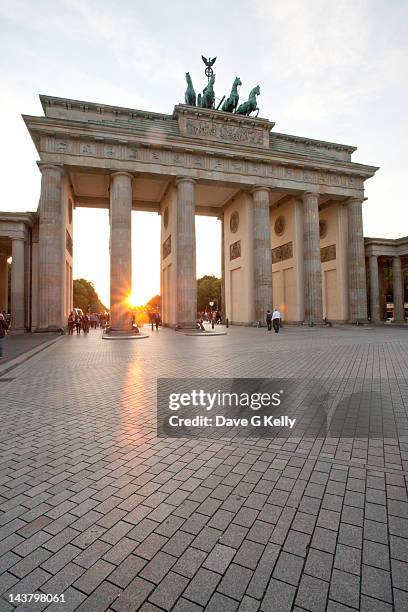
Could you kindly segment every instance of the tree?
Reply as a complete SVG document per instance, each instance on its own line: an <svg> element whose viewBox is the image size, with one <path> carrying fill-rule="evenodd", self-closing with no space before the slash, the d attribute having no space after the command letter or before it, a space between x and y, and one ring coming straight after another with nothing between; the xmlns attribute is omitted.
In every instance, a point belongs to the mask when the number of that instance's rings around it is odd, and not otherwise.
<svg viewBox="0 0 408 612"><path fill-rule="evenodd" d="M146 303L146 307L148 311L160 311L161 309L161 304L162 300L160 295L157 295L153 297Z"/></svg>
<svg viewBox="0 0 408 612"><path fill-rule="evenodd" d="M93 312L102 312L108 309L104 306L101 302L92 282L86 280L82 278L73 280L73 303L75 308L81 308L84 312L88 312L89 308Z"/></svg>
<svg viewBox="0 0 408 612"><path fill-rule="evenodd" d="M197 280L197 305L198 311L202 311L208 308L211 301L215 302L215 307L221 308L221 279L210 275L206 275Z"/></svg>

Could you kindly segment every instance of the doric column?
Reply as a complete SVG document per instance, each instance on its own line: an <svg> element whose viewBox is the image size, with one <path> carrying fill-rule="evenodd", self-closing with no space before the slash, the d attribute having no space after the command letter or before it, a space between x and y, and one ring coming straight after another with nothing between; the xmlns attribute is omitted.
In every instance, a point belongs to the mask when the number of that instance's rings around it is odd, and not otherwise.
<svg viewBox="0 0 408 612"><path fill-rule="evenodd" d="M369 258L370 287L370 298L371 320L372 322L376 322L380 321L379 281L378 264L378 257L375 255L370 255Z"/></svg>
<svg viewBox="0 0 408 612"><path fill-rule="evenodd" d="M263 324L265 320L266 311L273 308L272 291L272 258L269 207L269 189L264 186L256 187L252 190L253 206L253 247L254 269L254 307L255 321L259 321Z"/></svg>
<svg viewBox="0 0 408 612"><path fill-rule="evenodd" d="M0 253L0 312L8 311L8 265L7 261L8 257L6 253Z"/></svg>
<svg viewBox="0 0 408 612"><path fill-rule="evenodd" d="M225 295L225 234L224 217L223 213L219 218L221 221L221 313L223 321L225 321L226 314Z"/></svg>
<svg viewBox="0 0 408 612"><path fill-rule="evenodd" d="M59 166L44 164L39 165L42 174L41 193L39 207L39 247L38 264L39 270L38 274L39 282L39 323L37 331L56 330L65 326L63 298L64 294L64 260L65 238L62 229L63 220L62 199L62 188L63 168Z"/></svg>
<svg viewBox="0 0 408 612"><path fill-rule="evenodd" d="M395 256L393 259L393 291L394 313L394 322L404 322L405 318L404 309L404 290L401 260L400 256Z"/></svg>
<svg viewBox="0 0 408 612"><path fill-rule="evenodd" d="M319 195L316 193L305 193L302 198L303 204L303 247L304 269L304 309L305 323L312 324L318 324L322 323L323 315L322 290L322 279L320 249L319 218Z"/></svg>
<svg viewBox="0 0 408 612"><path fill-rule="evenodd" d="M132 188L133 175L126 172L116 172L111 175L110 196L110 302L111 324L112 329L117 330L131 329L132 323L129 301L132 289L131 234Z"/></svg>
<svg viewBox="0 0 408 612"><path fill-rule="evenodd" d="M179 177L176 182L177 186L177 237L176 241L177 255L177 325L182 328L196 328L197 312L196 254L195 221L195 180L187 177Z"/></svg>
<svg viewBox="0 0 408 612"><path fill-rule="evenodd" d="M348 276L349 280L349 318L351 322L363 322L367 320L367 292L366 283L365 260L363 228L362 209L362 199L352 198L348 202L347 206L348 216L348 266L349 272Z"/></svg>
<svg viewBox="0 0 408 612"><path fill-rule="evenodd" d="M23 238L14 238L12 241L12 255L11 278L11 312L12 330L14 331L21 332L25 330L24 319L25 321L24 313L25 293L24 289L25 285L25 271L24 267L25 251L25 242Z"/></svg>

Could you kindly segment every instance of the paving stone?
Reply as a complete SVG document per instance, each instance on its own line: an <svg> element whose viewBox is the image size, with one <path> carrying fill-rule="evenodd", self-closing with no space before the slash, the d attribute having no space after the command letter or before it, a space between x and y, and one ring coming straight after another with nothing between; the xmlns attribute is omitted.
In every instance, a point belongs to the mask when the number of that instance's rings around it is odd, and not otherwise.
<svg viewBox="0 0 408 612"><path fill-rule="evenodd" d="M405 612L408 608L408 592L404 591L394 588L393 590L394 600L394 604L395 612Z"/></svg>
<svg viewBox="0 0 408 612"><path fill-rule="evenodd" d="M87 599L77 608L78 612L95 612L95 610L106 609L115 601L120 592L120 589L114 585L108 582L104 582L99 585Z"/></svg>
<svg viewBox="0 0 408 612"><path fill-rule="evenodd" d="M311 537L309 534L304 533L290 530L286 538L284 546L284 550L291 553L301 556L306 556L310 545Z"/></svg>
<svg viewBox="0 0 408 612"><path fill-rule="evenodd" d="M100 559L82 574L80 578L72 585L77 589L88 594L90 593L100 584L115 570L115 566Z"/></svg>
<svg viewBox="0 0 408 612"><path fill-rule="evenodd" d="M218 591L230 597L238 600L242 599L243 596L253 574L251 570L235 564L231 563L226 571L218 588Z"/></svg>
<svg viewBox="0 0 408 612"><path fill-rule="evenodd" d="M361 549L355 548L341 544L338 544L336 548L336 552L334 560L334 567L340 570L352 573L353 574L360 575L361 569Z"/></svg>
<svg viewBox="0 0 408 612"><path fill-rule="evenodd" d="M96 541L82 551L75 559L75 563L85 568L91 567L96 561L102 557L110 550L111 546L108 544L100 541Z"/></svg>
<svg viewBox="0 0 408 612"><path fill-rule="evenodd" d="M210 552L215 545L220 539L224 532L214 529L210 527L206 526L196 537L193 541L194 547L198 548L203 551ZM228 545L226 541L221 543Z"/></svg>
<svg viewBox="0 0 408 612"><path fill-rule="evenodd" d="M280 552L280 547L270 542L265 548L254 572L247 590L247 594L252 597L258 599L262 598L273 571Z"/></svg>
<svg viewBox="0 0 408 612"><path fill-rule="evenodd" d="M304 570L306 573L317 578L328 581L331 580L330 579L334 556L326 552L319 550L311 548L308 553Z"/></svg>
<svg viewBox="0 0 408 612"><path fill-rule="evenodd" d="M329 586L327 582L311 576L303 575L299 587L296 597L296 604L301 607L305 608L307 610L325 610Z"/></svg>
<svg viewBox="0 0 408 612"><path fill-rule="evenodd" d="M66 565L56 574L41 587L44 593L51 593L62 594L85 572L85 568L78 566L75 562L71 562ZM81 601L86 598L85 597L80 599Z"/></svg>
<svg viewBox="0 0 408 612"><path fill-rule="evenodd" d="M194 539L194 537L192 534L178 531L166 542L162 549L166 553L170 554L178 558L188 547Z"/></svg>
<svg viewBox="0 0 408 612"><path fill-rule="evenodd" d="M109 581L118 586L124 588L128 586L139 573L146 564L146 560L135 555L131 554L122 561L119 566L116 567L109 577Z"/></svg>
<svg viewBox="0 0 408 612"><path fill-rule="evenodd" d="M158 552L153 558L144 568L140 573L140 577L150 581L156 584L160 582L172 567L175 564L176 560L174 557L163 552Z"/></svg>
<svg viewBox="0 0 408 612"><path fill-rule="evenodd" d="M255 569L264 551L264 546L248 540L244 540L239 549L234 559L234 563L241 565L250 569Z"/></svg>
<svg viewBox="0 0 408 612"><path fill-rule="evenodd" d="M171 612L200 612L204 609L198 605L193 603L193 602L183 598L179 598L176 603ZM144 612L144 607L142 607L140 612ZM155 607L155 611L160 609ZM145 612L150 612L147 608Z"/></svg>
<svg viewBox="0 0 408 612"><path fill-rule="evenodd" d="M195 574L198 569L202 564L207 557L207 553L198 549L190 547L181 556L174 567L174 571L190 578Z"/></svg>
<svg viewBox="0 0 408 612"><path fill-rule="evenodd" d="M375 612L394 612L394 608L391 604L387 604L387 603L383 601L379 601L378 599L374 599L365 595L362 595L361 598L360 608L361 612L371 612L375 609Z"/></svg>
<svg viewBox="0 0 408 612"><path fill-rule="evenodd" d="M235 548L239 548L242 542L248 534L248 528L239 525L235 525L233 522L223 534L219 534L219 540L221 544Z"/></svg>
<svg viewBox="0 0 408 612"><path fill-rule="evenodd" d="M363 543L363 563L368 565L389 571L390 570L389 549L386 545L375 542L364 540Z"/></svg>
<svg viewBox="0 0 408 612"><path fill-rule="evenodd" d="M362 593L380 600L392 603L392 594L391 581L389 572L383 571L385 570L362 564L361 589Z"/></svg>
<svg viewBox="0 0 408 612"><path fill-rule="evenodd" d="M285 552L281 552L273 573L273 577L293 585L298 585L302 571L304 560L300 557Z"/></svg>
<svg viewBox="0 0 408 612"><path fill-rule="evenodd" d="M11 567L10 572L17 577L21 579L43 563L45 561L52 555L52 553L42 548L37 548L32 552Z"/></svg>
<svg viewBox="0 0 408 612"><path fill-rule="evenodd" d="M359 601L360 581L359 577L337 569L333 569L332 577L330 587L330 598L336 601L351 607L359 609Z"/></svg>
<svg viewBox="0 0 408 612"><path fill-rule="evenodd" d="M205 606L208 602L222 577L218 574L204 568L200 568L194 577L189 583L183 595L186 598L200 605Z"/></svg>
<svg viewBox="0 0 408 612"><path fill-rule="evenodd" d="M334 553L336 546L336 533L330 530L324 529L325 528L316 527L311 543L311 547L316 548L325 552Z"/></svg>
<svg viewBox="0 0 408 612"><path fill-rule="evenodd" d="M224 612L236 612L238 609L238 605L239 605L237 601L223 595L219 593L215 593L210 600L206 608L206 612L220 612L221 610Z"/></svg>
<svg viewBox="0 0 408 612"><path fill-rule="evenodd" d="M263 598L260 609L266 612L270 612L275 610L281 612L291 612L293 607L293 603L296 591L295 587L274 578L272 578L270 582L264 598Z"/></svg>

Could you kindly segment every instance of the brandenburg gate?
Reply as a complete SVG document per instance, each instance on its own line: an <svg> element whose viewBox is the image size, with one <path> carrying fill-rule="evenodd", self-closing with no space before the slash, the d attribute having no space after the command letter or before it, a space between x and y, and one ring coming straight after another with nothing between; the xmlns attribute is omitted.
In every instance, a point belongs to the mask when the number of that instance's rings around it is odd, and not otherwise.
<svg viewBox="0 0 408 612"><path fill-rule="evenodd" d="M222 221L222 267L225 314L232 324L251 324L264 320L266 310L279 305L285 321L320 324L324 317L332 321L354 322L367 320L367 295L362 213L365 180L373 176L378 168L351 161L355 147L278 133L270 120L187 103L176 105L171 115L41 95L43 116L24 116L24 121L37 149L41 176L41 192L36 226L33 230L32 259L33 288L32 329L48 330L64 327L72 306L73 208L78 207L109 208L110 226L111 326L121 330L128 325L126 297L131 293L131 214L133 210L155 212L161 215L161 288L164 325L183 328L195 327L197 315L195 215L214 215ZM208 249L213 247L209 236Z"/></svg>

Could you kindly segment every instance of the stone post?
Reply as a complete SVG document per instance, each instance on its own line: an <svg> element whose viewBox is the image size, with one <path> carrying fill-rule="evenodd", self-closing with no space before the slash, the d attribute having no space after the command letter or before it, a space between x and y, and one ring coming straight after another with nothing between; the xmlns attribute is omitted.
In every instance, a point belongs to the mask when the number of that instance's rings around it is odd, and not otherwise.
<svg viewBox="0 0 408 612"><path fill-rule="evenodd" d="M256 322L260 321L264 324L267 309L273 309L272 288L272 257L269 206L269 188L261 186L255 187L252 191L253 207L253 246L254 268L254 313Z"/></svg>
<svg viewBox="0 0 408 612"><path fill-rule="evenodd" d="M348 266L349 272L348 276L349 280L349 318L351 323L367 321L367 297L364 244L362 210L362 200L357 198L351 198L348 202L347 206L348 216Z"/></svg>
<svg viewBox="0 0 408 612"><path fill-rule="evenodd" d="M196 269L196 249L195 226L195 180L187 177L180 177L176 179L177 189L177 238L176 242L177 254L177 326L183 328L196 328L197 314L197 292Z"/></svg>
<svg viewBox="0 0 408 612"><path fill-rule="evenodd" d="M404 290L401 260L400 256L395 256L393 259L393 291L394 313L394 322L399 323L405 321L404 304Z"/></svg>
<svg viewBox="0 0 408 612"><path fill-rule="evenodd" d="M110 196L110 300L111 325L112 329L120 331L131 330L132 326L132 318L130 312L129 298L132 290L131 233L132 189L133 176L126 172L116 172L111 175Z"/></svg>
<svg viewBox="0 0 408 612"><path fill-rule="evenodd" d="M378 257L375 255L370 255L369 258L370 286L370 298L371 320L373 322L380 322L380 307L379 284L378 261Z"/></svg>
<svg viewBox="0 0 408 612"><path fill-rule="evenodd" d="M303 204L303 247L304 269L304 309L305 323L310 324L321 324L323 319L322 286L322 278L320 248L319 219L319 195L316 193L305 193L302 198Z"/></svg>
<svg viewBox="0 0 408 612"><path fill-rule="evenodd" d="M64 260L65 236L62 231L63 216L62 203L62 180L64 172L62 167L48 164L40 164L40 169L42 173L41 192L39 207L39 252L38 256L39 300L39 318L37 331L55 331L65 326L63 297L64 293Z"/></svg>
<svg viewBox="0 0 408 612"><path fill-rule="evenodd" d="M7 261L8 257L6 253L0 253L0 312L8 311L8 265Z"/></svg>
<svg viewBox="0 0 408 612"><path fill-rule="evenodd" d="M25 319L24 313L25 295L24 286L25 288L25 268L24 264L25 258L25 242L23 238L14 238L12 241L12 255L11 278L11 313L12 331L17 332L21 332L25 331L25 327L24 323Z"/></svg>

